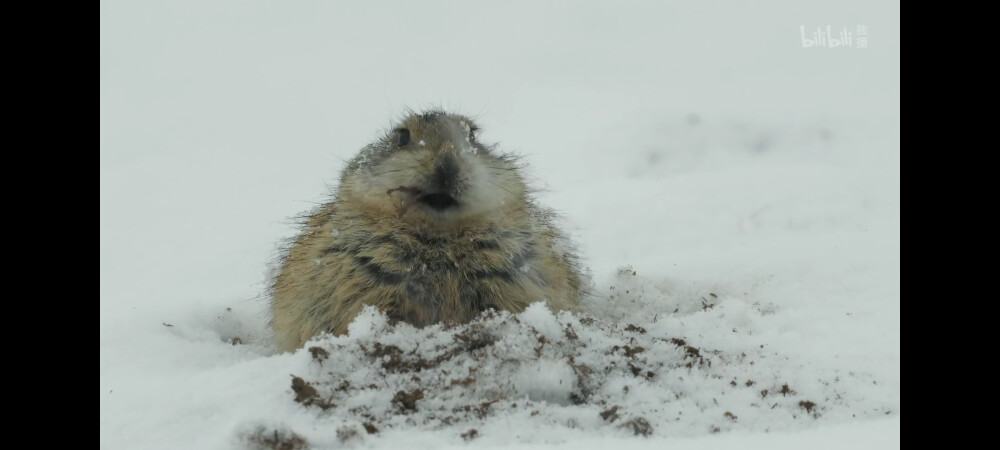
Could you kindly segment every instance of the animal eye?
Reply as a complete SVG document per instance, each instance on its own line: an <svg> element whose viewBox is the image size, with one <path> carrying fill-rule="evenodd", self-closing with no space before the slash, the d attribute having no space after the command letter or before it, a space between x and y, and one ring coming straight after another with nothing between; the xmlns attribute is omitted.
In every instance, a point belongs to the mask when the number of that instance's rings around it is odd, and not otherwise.
<svg viewBox="0 0 1000 450"><path fill-rule="evenodd" d="M469 125L469 134L468 138L470 141L474 141L477 133L478 133L479 129L479 128L473 125Z"/></svg>
<svg viewBox="0 0 1000 450"><path fill-rule="evenodd" d="M398 142L397 140L399 146L403 146L407 145L410 141L410 132L407 128L402 128L397 130L398 138Z"/></svg>

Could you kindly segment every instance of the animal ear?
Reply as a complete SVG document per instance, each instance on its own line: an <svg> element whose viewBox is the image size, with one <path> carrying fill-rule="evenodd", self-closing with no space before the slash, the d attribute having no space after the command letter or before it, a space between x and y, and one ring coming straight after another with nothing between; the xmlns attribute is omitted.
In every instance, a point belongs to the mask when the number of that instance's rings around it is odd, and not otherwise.
<svg viewBox="0 0 1000 450"><path fill-rule="evenodd" d="M401 147L409 144L410 140L410 131L406 128L401 128L396 130L398 139L397 140L397 144Z"/></svg>

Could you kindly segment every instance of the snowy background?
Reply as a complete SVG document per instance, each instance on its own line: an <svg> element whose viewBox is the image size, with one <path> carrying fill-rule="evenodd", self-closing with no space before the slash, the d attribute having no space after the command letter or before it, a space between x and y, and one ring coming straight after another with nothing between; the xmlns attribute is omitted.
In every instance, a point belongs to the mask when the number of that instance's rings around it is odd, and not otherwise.
<svg viewBox="0 0 1000 450"><path fill-rule="evenodd" d="M314 447L401 448L492 447L545 448L890 448L900 446L900 148L899 2L537 2L291 2L199 1L101 2L100 446L109 449L238 448L307 442ZM541 202L560 211L594 278L594 295L584 316L555 315L534 307L516 317L500 314L457 329L390 327L373 311L361 315L348 336L314 340L315 350L279 355L267 340L265 274L281 240L296 233L289 218L314 206L333 187L342 164L408 108L440 107L478 117L484 140L525 156ZM868 27L868 48L802 48L799 26Z"/></svg>

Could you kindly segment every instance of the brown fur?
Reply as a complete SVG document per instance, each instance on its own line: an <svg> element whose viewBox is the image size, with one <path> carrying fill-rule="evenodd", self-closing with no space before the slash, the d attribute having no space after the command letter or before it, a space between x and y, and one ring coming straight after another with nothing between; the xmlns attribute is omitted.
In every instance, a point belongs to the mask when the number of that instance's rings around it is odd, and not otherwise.
<svg viewBox="0 0 1000 450"><path fill-rule="evenodd" d="M368 146L345 168L334 200L321 206L307 220L301 233L294 241L273 284L273 327L278 345L286 351L298 348L311 338L323 332L342 334L365 305L373 305L393 318L420 326L441 322L452 324L467 322L489 308L519 312L532 302L543 300L554 310L573 310L579 303L581 282L574 255L558 243L563 239L551 222L552 213L533 204L513 157L498 155L475 139L476 126L466 117L438 112L411 115L380 140ZM461 206L441 211L422 205L420 196L446 185ZM446 180L452 184L435 184L446 159L458 175ZM399 147L401 129L409 130L409 143Z"/></svg>

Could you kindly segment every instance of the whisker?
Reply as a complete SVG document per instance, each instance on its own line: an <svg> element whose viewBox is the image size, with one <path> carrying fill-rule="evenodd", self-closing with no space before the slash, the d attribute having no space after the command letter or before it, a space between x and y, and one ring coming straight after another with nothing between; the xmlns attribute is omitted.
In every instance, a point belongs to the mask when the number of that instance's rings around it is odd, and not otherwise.
<svg viewBox="0 0 1000 450"><path fill-rule="evenodd" d="M391 170L375 174L371 174L371 176L380 176L392 173L400 172L407 169L397 169L395 170Z"/></svg>
<svg viewBox="0 0 1000 450"><path fill-rule="evenodd" d="M490 184L505 191L509 193L512 198L516 197L516 196L513 192L506 188L498 184L492 180L489 180Z"/></svg>

